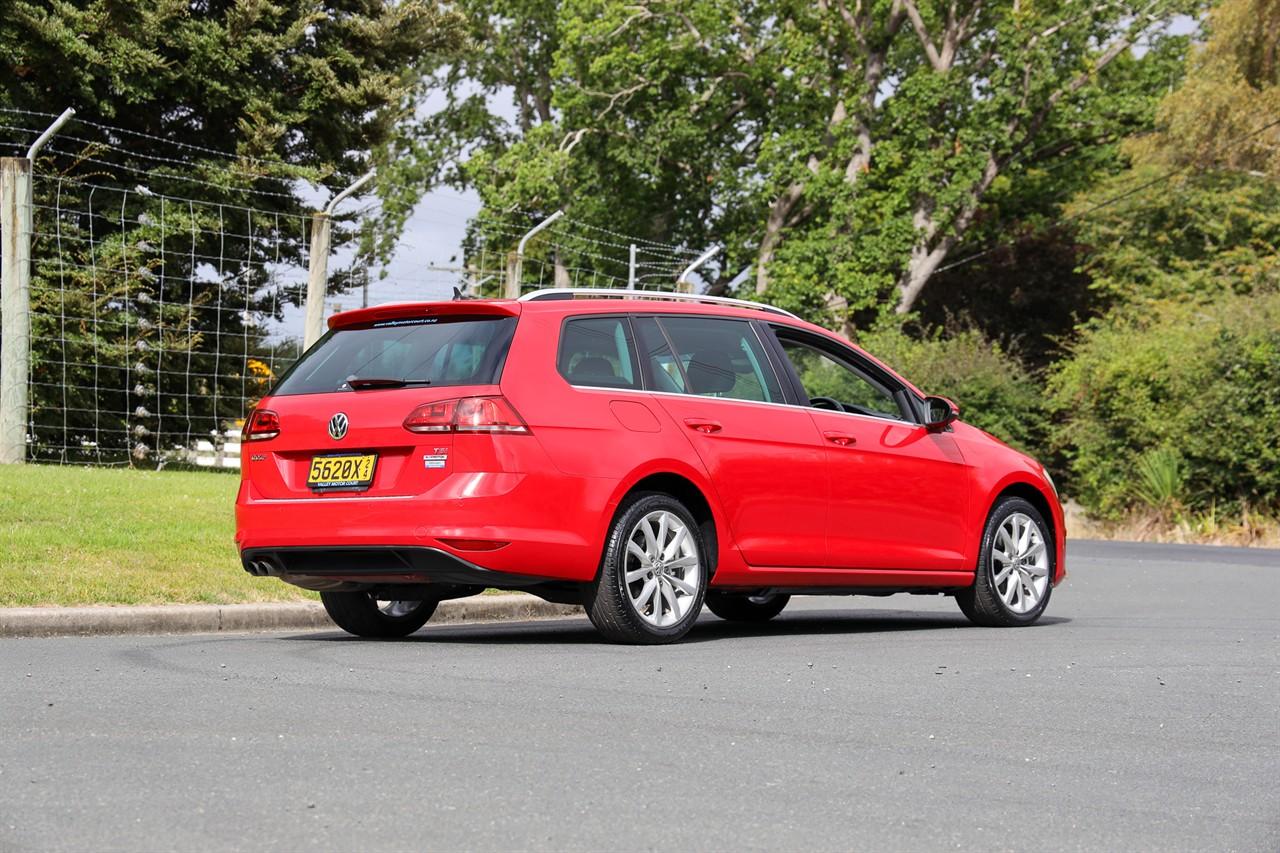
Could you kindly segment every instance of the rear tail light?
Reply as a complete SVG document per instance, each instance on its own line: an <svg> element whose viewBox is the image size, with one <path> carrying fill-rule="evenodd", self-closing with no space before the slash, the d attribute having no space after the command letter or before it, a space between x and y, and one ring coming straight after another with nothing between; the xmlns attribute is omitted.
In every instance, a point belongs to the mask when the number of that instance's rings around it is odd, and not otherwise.
<svg viewBox="0 0 1280 853"><path fill-rule="evenodd" d="M472 397L459 400L455 411L454 428L456 432L484 432L529 433L527 425L506 399L502 397Z"/></svg>
<svg viewBox="0 0 1280 853"><path fill-rule="evenodd" d="M246 421L241 434L242 442L272 439L280 434L280 423L278 415L274 412L269 410L254 410Z"/></svg>
<svg viewBox="0 0 1280 853"><path fill-rule="evenodd" d="M419 406L406 418L403 425L405 429L416 433L448 432L452 430L455 408L458 400L450 400L430 403Z"/></svg>
<svg viewBox="0 0 1280 853"><path fill-rule="evenodd" d="M404 421L404 428L415 433L433 433L442 432L527 434L531 431L518 413L503 396L473 397L428 403L417 407Z"/></svg>

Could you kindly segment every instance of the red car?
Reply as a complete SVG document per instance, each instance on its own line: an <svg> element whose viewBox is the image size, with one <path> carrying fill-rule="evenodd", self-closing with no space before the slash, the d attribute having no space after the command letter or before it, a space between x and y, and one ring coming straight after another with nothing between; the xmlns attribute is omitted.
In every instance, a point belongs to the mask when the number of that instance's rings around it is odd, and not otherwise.
<svg viewBox="0 0 1280 853"><path fill-rule="evenodd" d="M236 537L245 570L317 591L337 625L358 636L403 637L424 625L440 601L492 588L523 590L555 602L582 603L598 630L611 641L665 643L685 636L705 605L725 620L760 621L776 616L796 594L940 594L953 596L971 621L988 626L1025 626L1038 620L1064 573L1064 514L1043 466L962 421L950 400L925 395L878 360L835 335L777 308L732 299L631 291L544 290L520 298L385 305L342 313L249 416L244 429Z"/></svg>

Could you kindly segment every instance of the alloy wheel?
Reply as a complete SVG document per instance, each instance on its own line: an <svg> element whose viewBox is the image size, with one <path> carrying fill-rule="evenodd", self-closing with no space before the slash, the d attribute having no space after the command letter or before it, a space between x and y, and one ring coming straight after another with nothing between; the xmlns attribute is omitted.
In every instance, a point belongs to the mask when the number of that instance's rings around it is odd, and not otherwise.
<svg viewBox="0 0 1280 853"><path fill-rule="evenodd" d="M406 616L412 613L421 605L421 601L411 600L388 600L386 601L374 599L375 603L383 615L392 618L398 618Z"/></svg>
<svg viewBox="0 0 1280 853"><path fill-rule="evenodd" d="M1047 544L1039 527L1031 517L1021 512L1013 512L1001 523L991 547L991 567L993 584L997 595L1010 611L1017 614L1025 614L1035 609L1046 594L1049 582L1049 558Z"/></svg>
<svg viewBox="0 0 1280 853"><path fill-rule="evenodd" d="M702 567L695 538L679 515L665 510L656 510L643 516L634 526L627 539L625 567L625 587L633 609L648 624L659 627L667 627L678 623L685 618L698 598Z"/></svg>

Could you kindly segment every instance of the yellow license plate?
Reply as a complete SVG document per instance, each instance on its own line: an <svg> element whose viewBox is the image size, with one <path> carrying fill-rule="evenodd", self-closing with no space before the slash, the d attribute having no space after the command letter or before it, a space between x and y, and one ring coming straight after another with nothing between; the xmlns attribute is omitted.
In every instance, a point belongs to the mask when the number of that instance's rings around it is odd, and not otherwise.
<svg viewBox="0 0 1280 853"><path fill-rule="evenodd" d="M354 490L367 488L372 484L377 458L376 454L351 454L349 455L333 455L313 457L308 473L307 484L312 490Z"/></svg>

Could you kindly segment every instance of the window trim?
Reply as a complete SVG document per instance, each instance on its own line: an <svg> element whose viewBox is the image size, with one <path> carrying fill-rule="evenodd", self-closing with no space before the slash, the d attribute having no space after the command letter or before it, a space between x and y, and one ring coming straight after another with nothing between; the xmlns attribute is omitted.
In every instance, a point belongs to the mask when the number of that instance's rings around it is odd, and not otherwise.
<svg viewBox="0 0 1280 853"><path fill-rule="evenodd" d="M880 422L895 422L917 425L923 425L917 399L900 381L859 355L856 351L824 336L802 329L776 323L765 323L768 327L778 356L785 366L785 372L801 407L813 409L800 378L785 351L782 340L788 338L817 350L871 383L880 385L891 394L900 411L898 417L882 417L854 412L833 412L857 417L868 418ZM904 410L910 416L903 416Z"/></svg>

